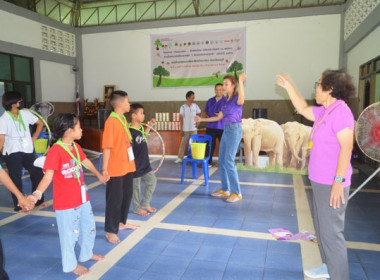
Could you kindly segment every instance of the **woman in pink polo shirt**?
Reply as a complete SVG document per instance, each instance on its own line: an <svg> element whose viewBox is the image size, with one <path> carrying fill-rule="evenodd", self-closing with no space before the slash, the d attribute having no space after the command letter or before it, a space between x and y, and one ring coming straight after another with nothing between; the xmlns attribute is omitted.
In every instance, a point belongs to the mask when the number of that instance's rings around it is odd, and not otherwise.
<svg viewBox="0 0 380 280"><path fill-rule="evenodd" d="M314 122L310 137L310 158L308 170L313 192L314 224L319 243L319 248L323 263L320 267L304 271L305 275L311 278L328 278L345 280L349 279L349 273L346 244L343 232L346 206L351 182L352 168L350 161L353 144L354 119L351 110L344 102L355 95L355 89L350 76L343 71L326 70L315 84L316 93L315 95L316 103L322 106L309 106L296 88L290 77L285 74L278 74L277 79L278 85L286 89L293 104L298 112L306 118Z"/></svg>

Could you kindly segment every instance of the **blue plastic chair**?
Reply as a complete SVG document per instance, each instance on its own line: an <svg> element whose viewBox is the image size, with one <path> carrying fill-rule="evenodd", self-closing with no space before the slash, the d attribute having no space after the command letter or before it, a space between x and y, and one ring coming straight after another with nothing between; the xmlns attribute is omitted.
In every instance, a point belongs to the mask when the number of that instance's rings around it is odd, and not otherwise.
<svg viewBox="0 0 380 280"><path fill-rule="evenodd" d="M182 166L181 183L182 185L184 182L184 176L187 162L191 162L192 164L192 176L194 180L198 177L196 176L197 164L198 162L202 164L204 176L205 184L205 186L208 186L209 176L209 169L208 164L209 160L212 141L212 137L210 135L204 134L195 134L190 137L189 141L188 150L188 154L186 158L184 158ZM193 143L194 142L199 143L203 143L208 142L206 154L207 155L205 158L201 159L196 159L192 158L191 153L191 143Z"/></svg>
<svg viewBox="0 0 380 280"><path fill-rule="evenodd" d="M49 145L49 136L48 132L43 132L45 131L41 132L37 138L38 139L47 139L48 141L47 146L48 144L47 148L48 150ZM34 149L34 154L38 157L40 157L44 155L44 153L36 153ZM23 168L22 172L22 176L26 175L25 174L25 168Z"/></svg>

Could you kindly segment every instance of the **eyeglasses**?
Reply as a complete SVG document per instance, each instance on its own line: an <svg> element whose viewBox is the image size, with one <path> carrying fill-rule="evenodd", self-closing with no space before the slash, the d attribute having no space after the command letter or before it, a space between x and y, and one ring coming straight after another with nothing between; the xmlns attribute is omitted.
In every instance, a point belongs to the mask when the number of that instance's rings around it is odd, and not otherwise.
<svg viewBox="0 0 380 280"><path fill-rule="evenodd" d="M321 83L322 82L315 82L314 87L314 89L317 89L318 87Z"/></svg>

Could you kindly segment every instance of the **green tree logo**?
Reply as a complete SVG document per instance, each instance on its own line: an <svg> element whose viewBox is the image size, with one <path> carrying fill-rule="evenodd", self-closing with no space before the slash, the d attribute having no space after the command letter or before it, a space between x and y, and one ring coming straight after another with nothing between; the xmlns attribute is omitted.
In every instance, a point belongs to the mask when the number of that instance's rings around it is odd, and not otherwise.
<svg viewBox="0 0 380 280"><path fill-rule="evenodd" d="M220 71L218 71L211 74L217 78L219 77L220 73Z"/></svg>
<svg viewBox="0 0 380 280"><path fill-rule="evenodd" d="M156 50L159 50L159 46L161 46L162 48L163 45L160 40L156 40L154 43L155 47L156 45Z"/></svg>
<svg viewBox="0 0 380 280"><path fill-rule="evenodd" d="M170 72L165 69L164 67L160 66L159 66L153 69L153 75L159 76L159 78L157 82L157 85L155 86L159 87L161 84L162 80L162 76L167 77L170 75Z"/></svg>
<svg viewBox="0 0 380 280"><path fill-rule="evenodd" d="M234 75L236 79L238 79L237 72L238 71L243 70L243 64L237 61L234 61L231 65L227 70L227 72L234 72Z"/></svg>

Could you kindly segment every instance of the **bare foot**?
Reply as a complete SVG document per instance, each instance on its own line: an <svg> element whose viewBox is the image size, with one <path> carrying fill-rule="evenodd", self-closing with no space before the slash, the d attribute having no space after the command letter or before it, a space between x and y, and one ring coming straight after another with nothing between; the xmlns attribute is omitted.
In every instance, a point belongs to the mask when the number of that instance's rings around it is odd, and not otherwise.
<svg viewBox="0 0 380 280"><path fill-rule="evenodd" d="M84 275L90 272L90 270L83 266L79 264L77 264L76 268L72 271L74 274L79 275L79 276Z"/></svg>
<svg viewBox="0 0 380 280"><path fill-rule="evenodd" d="M142 209L141 209L137 211L133 211L133 213L134 213L141 216L148 216L150 213Z"/></svg>
<svg viewBox="0 0 380 280"><path fill-rule="evenodd" d="M100 261L105 259L106 258L102 255L97 254L93 254L91 258L91 260Z"/></svg>
<svg viewBox="0 0 380 280"><path fill-rule="evenodd" d="M154 213L158 210L156 208L149 206L151 207L140 207L143 209L151 213Z"/></svg>
<svg viewBox="0 0 380 280"><path fill-rule="evenodd" d="M135 225L127 223L126 224L120 223L119 226L119 230L130 229L134 230L139 228L139 226L137 225Z"/></svg>
<svg viewBox="0 0 380 280"><path fill-rule="evenodd" d="M112 233L106 232L106 237L109 242L113 244L121 243L120 242L120 240L116 234Z"/></svg>
<svg viewBox="0 0 380 280"><path fill-rule="evenodd" d="M25 214L30 213L30 210L24 209L22 209L18 211L18 213Z"/></svg>

